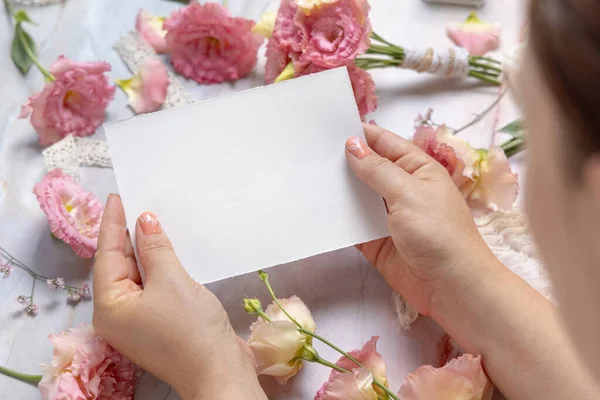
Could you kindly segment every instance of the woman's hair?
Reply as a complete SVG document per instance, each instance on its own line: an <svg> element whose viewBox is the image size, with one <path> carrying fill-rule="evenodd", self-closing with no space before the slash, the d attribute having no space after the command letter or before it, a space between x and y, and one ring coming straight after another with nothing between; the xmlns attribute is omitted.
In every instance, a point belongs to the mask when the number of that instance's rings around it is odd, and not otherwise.
<svg viewBox="0 0 600 400"><path fill-rule="evenodd" d="M582 160L587 156L600 151L600 0L532 0L530 10L530 43L544 78L553 94L562 114L560 118L563 124L565 139L573 144L573 149L577 155L576 159Z"/></svg>

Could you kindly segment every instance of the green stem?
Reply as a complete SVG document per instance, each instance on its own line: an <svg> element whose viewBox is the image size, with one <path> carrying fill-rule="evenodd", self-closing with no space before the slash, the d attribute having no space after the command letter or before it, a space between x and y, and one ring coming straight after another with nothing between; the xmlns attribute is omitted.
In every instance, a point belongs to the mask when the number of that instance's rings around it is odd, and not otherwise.
<svg viewBox="0 0 600 400"><path fill-rule="evenodd" d="M377 386L387 393L392 399L396 400L400 400L398 396L392 392L389 388L378 381L376 380L378 379L373 378L373 384Z"/></svg>
<svg viewBox="0 0 600 400"><path fill-rule="evenodd" d="M507 92L508 88L509 87L505 87L496 99L485 109L481 112L475 116L475 118L465 125L460 128L453 131L454 136L455 135L468 128L480 121L486 115L499 103Z"/></svg>
<svg viewBox="0 0 600 400"><path fill-rule="evenodd" d="M226 9L228 6L228 0L223 0L223 5Z"/></svg>
<svg viewBox="0 0 600 400"><path fill-rule="evenodd" d="M37 280L38 279L33 279L33 281L30 297L30 302L33 303L33 297L36 284Z"/></svg>
<svg viewBox="0 0 600 400"><path fill-rule="evenodd" d="M267 316L265 312L261 310L257 310L256 313L258 316L262 318L266 321L271 322L271 321L270 317Z"/></svg>
<svg viewBox="0 0 600 400"><path fill-rule="evenodd" d="M352 361L362 368L363 365L361 363L348 353L344 351L326 339L316 334L311 332L304 329L299 329L299 331L312 337L320 341L325 344Z"/></svg>
<svg viewBox="0 0 600 400"><path fill-rule="evenodd" d="M303 330L303 327L285 310L282 306L279 301L276 297L274 292L270 284L269 279L267 274L265 272L265 276L264 279L262 279L266 286L272 298L277 305L282 311L299 329L299 330Z"/></svg>
<svg viewBox="0 0 600 400"><path fill-rule="evenodd" d="M42 379L42 375L31 375L20 373L16 371L0 366L0 373L20 380L30 382L37 383Z"/></svg>
<svg viewBox="0 0 600 400"><path fill-rule="evenodd" d="M5 9L6 9L8 16L9 14L9 19L12 15L14 18L14 10L12 6L12 5L9 0L4 0Z"/></svg>
<svg viewBox="0 0 600 400"><path fill-rule="evenodd" d="M496 79L491 78L489 77L485 74L481 72L477 71L469 71L469 76L473 77L485 82L493 85L498 86L502 83Z"/></svg>
<svg viewBox="0 0 600 400"><path fill-rule="evenodd" d="M313 359L313 362L319 363L320 364L331 368L339 372L346 373L351 373L351 371L344 369L344 368L337 365L320 357Z"/></svg>
<svg viewBox="0 0 600 400"><path fill-rule="evenodd" d="M55 80L55 77L40 64L37 58L32 50L29 45L23 34L23 30L19 30L19 39L29 57L36 66L45 77L46 81L50 82Z"/></svg>

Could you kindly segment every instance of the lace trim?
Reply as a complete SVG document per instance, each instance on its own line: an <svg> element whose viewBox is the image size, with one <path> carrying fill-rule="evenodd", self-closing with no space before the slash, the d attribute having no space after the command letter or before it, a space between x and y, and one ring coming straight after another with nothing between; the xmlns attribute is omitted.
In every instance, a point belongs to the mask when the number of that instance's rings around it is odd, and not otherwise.
<svg viewBox="0 0 600 400"><path fill-rule="evenodd" d="M13 4L19 6L43 6L62 3L66 0L8 0Z"/></svg>
<svg viewBox="0 0 600 400"><path fill-rule="evenodd" d="M468 53L465 49L457 48L450 48L443 50L435 50L431 47L424 50L420 49L406 49L405 56L403 62L399 67L414 70L421 73L425 72L438 75L452 77L467 77L469 74L469 64Z"/></svg>
<svg viewBox="0 0 600 400"><path fill-rule="evenodd" d="M137 31L130 31L118 40L113 47L130 69L132 73L136 73L142 63L146 58L158 56L153 49L141 36ZM169 80L170 80L165 101L162 107L163 109L178 106L189 104L195 102L194 98L185 90L171 71L168 71Z"/></svg>
<svg viewBox="0 0 600 400"><path fill-rule="evenodd" d="M550 300L554 301L550 280L538 254L537 249L529 233L526 217L522 212L504 212L496 211L476 220L479 231L492 251L502 263L526 281L535 289ZM415 310L398 294L394 292L392 300L397 315L399 327L403 330L407 330L418 316Z"/></svg>
<svg viewBox="0 0 600 400"><path fill-rule="evenodd" d="M98 140L93 140L88 138L76 137L69 135L60 141L45 149L43 154L48 171L57 168L74 177L74 179L79 180L79 167L84 166L91 167L112 168L112 163L109 150L106 141Z"/></svg>

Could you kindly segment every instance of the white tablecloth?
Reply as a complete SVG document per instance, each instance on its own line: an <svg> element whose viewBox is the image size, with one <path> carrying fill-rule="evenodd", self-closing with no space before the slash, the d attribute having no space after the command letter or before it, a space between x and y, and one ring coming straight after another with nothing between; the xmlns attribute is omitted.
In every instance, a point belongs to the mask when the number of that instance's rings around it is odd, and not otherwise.
<svg viewBox="0 0 600 400"><path fill-rule="evenodd" d="M317 322L318 332L348 350L358 348L373 335L380 335L379 349L386 359L391 387L396 391L406 375L420 365L438 361L437 346L443 332L432 321L421 317L407 333L397 329L389 287L352 247L268 270L279 297L298 294L310 307ZM0 245L34 270L51 277L62 276L68 282L84 282L90 279L90 263L75 256L67 246L51 238L45 217L31 191L33 186L46 172L37 137L28 121L16 119L20 105L43 85L43 77L33 68L25 78L19 74L9 57L12 32L3 15L0 27L0 147L0 177L3 196L0 201ZM67 0L61 5L28 9L30 17L40 25L27 27L39 45L41 62L48 66L61 54L83 61L106 60L112 65L111 79L129 77L130 73L112 48L113 43L134 26L135 15L142 6L154 14L166 15L180 4L159 0ZM456 128L463 125L495 99L499 89L479 85L473 80L458 81L419 75L410 71L382 70L373 72L381 105L372 117L381 125L406 137L411 136L414 116L434 107L434 120ZM91 322L92 304L85 301L76 306L67 305L65 295L38 283L35 300L41 308L38 316L29 318L15 300L18 295L30 293L31 277L17 268L9 279L0 279L0 364L25 373L38 374L41 370L37 364L49 362L52 350L46 336L84 322ZM462 20L470 10L458 7L428 5L418 0L371 0L373 25L379 34L400 45L422 47L431 45L448 46L444 25L451 19ZM240 306L243 296L257 296L267 304L266 291L254 273L210 285L227 309L236 330L244 337L252 320ZM286 386L281 387L270 380L261 378L270 399L311 399L330 371L318 365L307 365L303 371ZM494 0L481 10L481 18L503 23L503 48L512 48L517 43L524 13L521 0ZM263 82L261 61L250 77L234 83L206 86L181 80L198 101L259 85ZM493 113L464 133L476 145L487 148L496 117L500 126L513 120L518 114L507 98L497 113ZM103 199L117 188L112 170L82 168L82 185ZM0 398L36 399L41 397L34 386L0 375ZM168 386L145 373L135 398L141 399L176 399L176 394ZM257 19L266 9L275 10L278 2L266 0L230 0L232 14ZM108 109L108 122L132 116L120 91ZM318 347L324 357L335 361L338 356L327 348ZM519 156L512 162L519 171L523 157Z"/></svg>

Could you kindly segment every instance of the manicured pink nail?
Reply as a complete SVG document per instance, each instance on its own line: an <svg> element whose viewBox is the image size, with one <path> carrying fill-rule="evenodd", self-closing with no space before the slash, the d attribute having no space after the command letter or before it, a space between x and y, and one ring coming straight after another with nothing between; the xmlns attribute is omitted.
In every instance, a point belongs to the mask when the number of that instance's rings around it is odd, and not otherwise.
<svg viewBox="0 0 600 400"><path fill-rule="evenodd" d="M141 228L144 234L147 235L157 234L161 232L160 224L156 215L150 212L143 212L138 219Z"/></svg>
<svg viewBox="0 0 600 400"><path fill-rule="evenodd" d="M347 150L354 156L359 159L363 158L370 153L369 147L358 137L352 137L347 140L345 145Z"/></svg>

